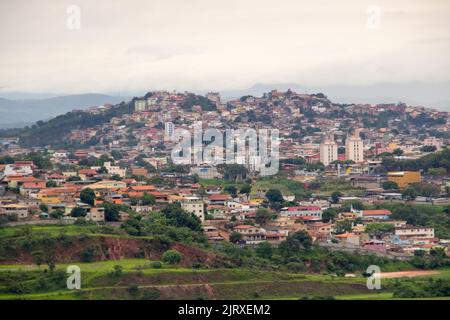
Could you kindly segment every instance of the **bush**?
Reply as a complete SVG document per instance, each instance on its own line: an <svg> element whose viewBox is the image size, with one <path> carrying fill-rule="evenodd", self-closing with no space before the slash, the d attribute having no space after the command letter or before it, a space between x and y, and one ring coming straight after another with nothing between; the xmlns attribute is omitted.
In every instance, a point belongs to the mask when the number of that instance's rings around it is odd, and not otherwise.
<svg viewBox="0 0 450 320"><path fill-rule="evenodd" d="M140 293L138 285L134 284L131 284L127 289L128 293L134 298L136 298L139 294Z"/></svg>
<svg viewBox="0 0 450 320"><path fill-rule="evenodd" d="M286 264L286 268L290 271L297 272L304 272L306 269L306 267L304 263L300 262L288 262L290 263Z"/></svg>
<svg viewBox="0 0 450 320"><path fill-rule="evenodd" d="M163 254L162 258L165 263L172 264L172 265L177 264L181 261L182 257L182 254L175 250L168 250Z"/></svg>
<svg viewBox="0 0 450 320"><path fill-rule="evenodd" d="M159 269L162 268L162 263L159 261L155 261L151 263L151 267L155 269Z"/></svg>
<svg viewBox="0 0 450 320"><path fill-rule="evenodd" d="M155 300L159 298L160 296L161 295L159 290L157 289L149 289L145 291L144 291L142 295L142 299L145 300Z"/></svg>
<svg viewBox="0 0 450 320"><path fill-rule="evenodd" d="M108 274L110 274L110 276L119 278L120 277L122 276L123 272L123 267L119 265L115 265L113 268L114 270Z"/></svg>
<svg viewBox="0 0 450 320"><path fill-rule="evenodd" d="M94 248L90 247L87 248L85 248L82 252L81 250L80 256L80 260L83 262L93 262L95 259L95 252Z"/></svg>

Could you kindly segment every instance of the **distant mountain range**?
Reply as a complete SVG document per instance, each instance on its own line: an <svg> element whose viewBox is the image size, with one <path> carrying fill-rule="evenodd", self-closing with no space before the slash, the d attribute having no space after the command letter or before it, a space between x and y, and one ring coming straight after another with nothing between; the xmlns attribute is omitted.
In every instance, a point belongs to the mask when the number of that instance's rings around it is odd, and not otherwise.
<svg viewBox="0 0 450 320"><path fill-rule="evenodd" d="M41 98L31 98L16 100L0 98L0 128L12 128L23 127L40 120L45 120L70 111L76 109L84 109L89 107L102 105L108 103L115 104L124 101L129 100L129 98L99 94L80 94L76 95L70 95ZM27 95L17 93L17 97L25 96ZM9 94L8 97L13 97L13 94Z"/></svg>

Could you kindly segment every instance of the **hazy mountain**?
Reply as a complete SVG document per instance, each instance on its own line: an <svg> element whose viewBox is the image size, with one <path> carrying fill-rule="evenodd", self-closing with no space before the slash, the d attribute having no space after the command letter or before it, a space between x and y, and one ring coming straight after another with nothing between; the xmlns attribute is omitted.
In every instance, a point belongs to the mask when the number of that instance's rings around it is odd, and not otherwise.
<svg viewBox="0 0 450 320"><path fill-rule="evenodd" d="M321 92L328 96L332 102L349 103L384 103L397 102L401 101L413 105L422 105L428 107L432 107L443 110L450 111L450 82L444 82L432 84L426 84L418 82L410 83L382 83L371 85L365 85L319 86L315 87L311 86L306 86L293 83L281 83L265 84L259 83L245 90L227 91L222 92L223 98L236 98L248 94L258 96L273 89L284 90L290 89L299 93L314 93Z"/></svg>
<svg viewBox="0 0 450 320"><path fill-rule="evenodd" d="M93 106L98 106L107 103L115 104L129 99L129 98L105 95L101 94L81 94L77 95L72 95L60 96L42 99L29 99L13 100L0 98L0 128L22 127L28 124L41 120L45 120L61 114L63 114L74 109L82 109Z"/></svg>

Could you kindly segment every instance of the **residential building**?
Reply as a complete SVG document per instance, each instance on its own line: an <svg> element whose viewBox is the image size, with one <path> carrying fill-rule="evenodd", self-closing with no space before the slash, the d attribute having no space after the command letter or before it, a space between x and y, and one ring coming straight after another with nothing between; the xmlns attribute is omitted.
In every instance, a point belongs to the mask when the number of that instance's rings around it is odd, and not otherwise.
<svg viewBox="0 0 450 320"><path fill-rule="evenodd" d="M364 162L363 142L361 138L360 139L359 134L356 134L349 137L347 137L346 144L346 160L351 160L355 162L356 163L360 163Z"/></svg>
<svg viewBox="0 0 450 320"><path fill-rule="evenodd" d="M332 162L338 160L338 148L337 144L332 137L328 136L327 136L324 141L320 144L320 162L324 164L326 166L330 165Z"/></svg>
<svg viewBox="0 0 450 320"><path fill-rule="evenodd" d="M203 222L205 217L204 216L204 201L197 197L185 197L181 204L182 209L186 211L187 212L195 214Z"/></svg>
<svg viewBox="0 0 450 320"><path fill-rule="evenodd" d="M322 220L322 211L321 207L317 206L293 206L291 207L286 207L281 209L281 215L283 216L296 217L305 217L310 219L311 220Z"/></svg>
<svg viewBox="0 0 450 320"><path fill-rule="evenodd" d="M399 236L401 240L418 239L431 239L435 237L434 232L434 228L429 227L411 226L408 225L403 227L397 228L395 230L395 235Z"/></svg>

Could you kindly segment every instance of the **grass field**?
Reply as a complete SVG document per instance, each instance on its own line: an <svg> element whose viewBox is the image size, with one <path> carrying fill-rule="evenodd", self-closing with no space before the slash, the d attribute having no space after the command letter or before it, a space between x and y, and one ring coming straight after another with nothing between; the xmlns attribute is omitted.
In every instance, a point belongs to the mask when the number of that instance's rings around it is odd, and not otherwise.
<svg viewBox="0 0 450 320"><path fill-rule="evenodd" d="M150 260L143 259L126 259L115 261L106 261L87 263L73 263L80 267L82 288L74 291L66 289L62 286L49 290L38 290L19 294L9 292L4 280L16 276L20 276L27 279L23 282L29 284L40 281L39 278L48 273L34 265L0 265L0 299L152 299L158 298L165 299L299 299L306 297L318 298L332 296L336 299L343 300L365 300L392 299L392 293L385 289L375 292L368 290L365 285L366 279L360 276L352 278L336 277L330 275L312 274L301 274L263 271L247 269L196 269L175 267L163 264L161 268L153 268ZM442 270L439 275L434 275L430 277L446 279L450 278L450 270ZM116 265L120 265L122 269L120 276L115 276L111 273ZM64 273L69 264L58 264L56 268ZM382 281L387 287L394 279L386 279Z"/></svg>

